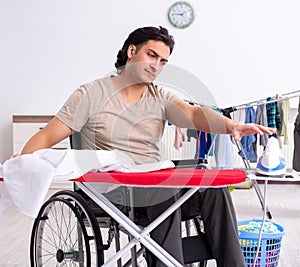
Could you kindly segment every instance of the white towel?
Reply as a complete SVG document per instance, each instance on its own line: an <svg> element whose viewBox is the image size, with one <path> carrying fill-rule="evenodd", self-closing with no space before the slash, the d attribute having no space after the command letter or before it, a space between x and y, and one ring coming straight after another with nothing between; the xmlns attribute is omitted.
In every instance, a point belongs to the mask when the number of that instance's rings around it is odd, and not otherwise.
<svg viewBox="0 0 300 267"><path fill-rule="evenodd" d="M173 168L174 164L170 161L166 161L150 164L135 165L134 161L126 154L116 150L112 151L98 150L66 150L42 149L32 154L28 154L7 160L2 166L0 163L0 176L5 181L0 188L0 215L10 203L10 200L20 212L31 217L36 217L45 198L52 181L65 181L79 177L92 170L96 171L143 172L169 168ZM104 191L111 191L111 186L104 187Z"/></svg>

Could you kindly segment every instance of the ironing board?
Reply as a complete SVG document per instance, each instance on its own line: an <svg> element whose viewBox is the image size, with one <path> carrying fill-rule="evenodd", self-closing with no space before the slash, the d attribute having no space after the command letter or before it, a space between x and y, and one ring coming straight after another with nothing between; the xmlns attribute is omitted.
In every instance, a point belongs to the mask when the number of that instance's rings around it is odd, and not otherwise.
<svg viewBox="0 0 300 267"><path fill-rule="evenodd" d="M150 236L150 232L160 224L164 220L177 209L187 200L200 188L221 187L246 181L246 173L242 170L219 170L197 169L188 168L176 169L177 168L141 173L107 172L90 172L78 178L71 180L100 207L128 231L133 237L131 241L109 259L101 266L111 266L119 259L138 243L140 243L158 257L162 262L168 266L183 266L178 261L153 240ZM142 228L137 225L113 204L102 194L96 190L91 186L90 182L109 183L119 185L137 187L150 187L183 188L189 188L186 193L182 196L171 206L166 210L157 218L145 228ZM4 179L0 178L0 181Z"/></svg>
<svg viewBox="0 0 300 267"><path fill-rule="evenodd" d="M139 242L143 245L159 258L162 262L168 266L183 266L150 237L150 232L160 224L164 220L177 209L187 200L200 188L221 187L242 182L246 180L246 173L241 170L217 170L195 169L185 168L187 169L171 169L142 173L121 173L117 172L99 173L89 173L74 180L79 188L85 193L98 205L128 231L134 238L125 246L101 266L111 266ZM142 229L125 215L104 196L89 185L89 182L101 182L140 187L164 187L189 188L189 190L171 206L150 224L146 227Z"/></svg>

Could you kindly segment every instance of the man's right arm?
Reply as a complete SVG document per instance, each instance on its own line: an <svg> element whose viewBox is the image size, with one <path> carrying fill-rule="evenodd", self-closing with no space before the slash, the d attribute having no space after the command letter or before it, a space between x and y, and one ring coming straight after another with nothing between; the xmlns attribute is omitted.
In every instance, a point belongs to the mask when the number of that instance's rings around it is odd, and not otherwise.
<svg viewBox="0 0 300 267"><path fill-rule="evenodd" d="M37 133L27 142L22 151L21 154L27 154L32 153L40 149L49 148L58 143L62 140L66 138L71 135L73 131L66 125L58 119L55 116L46 126Z"/></svg>

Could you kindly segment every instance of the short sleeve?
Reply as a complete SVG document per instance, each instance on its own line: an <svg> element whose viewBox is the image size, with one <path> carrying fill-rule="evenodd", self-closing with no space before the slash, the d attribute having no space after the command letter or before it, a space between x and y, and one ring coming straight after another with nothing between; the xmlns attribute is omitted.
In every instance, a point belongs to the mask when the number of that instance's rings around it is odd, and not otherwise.
<svg viewBox="0 0 300 267"><path fill-rule="evenodd" d="M182 99L176 95L172 92L166 90L162 90L162 96L164 100L165 104L165 120L168 120L168 116L170 108L175 104L175 102L179 101Z"/></svg>
<svg viewBox="0 0 300 267"><path fill-rule="evenodd" d="M79 132L88 120L90 112L90 102L88 93L86 88L82 86L75 91L74 91L61 108L56 115L57 118L73 130Z"/></svg>

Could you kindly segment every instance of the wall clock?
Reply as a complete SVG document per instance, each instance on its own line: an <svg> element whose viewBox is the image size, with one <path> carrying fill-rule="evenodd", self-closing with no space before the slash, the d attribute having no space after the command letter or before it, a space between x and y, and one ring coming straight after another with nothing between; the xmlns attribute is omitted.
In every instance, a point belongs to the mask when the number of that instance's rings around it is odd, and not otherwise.
<svg viewBox="0 0 300 267"><path fill-rule="evenodd" d="M171 5L168 11L168 18L170 23L177 28L183 29L191 25L194 20L195 16L195 13L193 8L191 4L185 1L178 1Z"/></svg>

